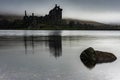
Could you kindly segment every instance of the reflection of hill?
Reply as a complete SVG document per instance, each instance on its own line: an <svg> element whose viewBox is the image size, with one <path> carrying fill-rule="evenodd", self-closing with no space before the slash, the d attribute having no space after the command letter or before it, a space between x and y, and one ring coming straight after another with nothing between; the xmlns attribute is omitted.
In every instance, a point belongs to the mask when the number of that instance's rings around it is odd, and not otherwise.
<svg viewBox="0 0 120 80"><path fill-rule="evenodd" d="M56 57L60 57L62 54L62 40L61 42L62 37L60 36L49 36L49 44L50 52Z"/></svg>

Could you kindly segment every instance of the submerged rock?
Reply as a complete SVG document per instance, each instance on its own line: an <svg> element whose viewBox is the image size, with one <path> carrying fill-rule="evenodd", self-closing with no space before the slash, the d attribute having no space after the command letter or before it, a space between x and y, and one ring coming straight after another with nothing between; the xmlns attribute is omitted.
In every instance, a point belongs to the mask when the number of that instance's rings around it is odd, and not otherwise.
<svg viewBox="0 0 120 80"><path fill-rule="evenodd" d="M95 52L97 55L97 63L103 63L112 62L116 60L118 58L113 54L108 52L96 51Z"/></svg>
<svg viewBox="0 0 120 80"><path fill-rule="evenodd" d="M88 48L81 53L80 58L81 60L84 64L86 66L89 68L93 68L96 64L100 63L104 63L111 62L115 61L117 58L114 54L108 52L96 51L91 47Z"/></svg>

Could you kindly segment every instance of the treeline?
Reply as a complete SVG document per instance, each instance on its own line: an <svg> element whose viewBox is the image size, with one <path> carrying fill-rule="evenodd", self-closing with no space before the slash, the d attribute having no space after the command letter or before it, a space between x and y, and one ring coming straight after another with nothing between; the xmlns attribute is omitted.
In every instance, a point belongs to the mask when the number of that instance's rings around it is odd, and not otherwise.
<svg viewBox="0 0 120 80"><path fill-rule="evenodd" d="M6 19L2 19L1 21L0 19L0 29L25 29L25 27L22 20L18 20L10 21Z"/></svg>
<svg viewBox="0 0 120 80"><path fill-rule="evenodd" d="M82 23L78 21L78 22L73 20L69 21L65 20L62 20L60 24L52 24L48 23L50 24L46 23L37 23L36 25L35 21L33 24L33 22L28 24L28 22L27 24L24 20L20 19L16 19L12 21L5 19L0 19L0 27L1 31L3 29L7 30L12 29L18 30L16 29L20 30L18 29L23 30L33 30L31 29L38 30L120 30L120 25L110 25L100 24L96 25L93 23L94 24Z"/></svg>

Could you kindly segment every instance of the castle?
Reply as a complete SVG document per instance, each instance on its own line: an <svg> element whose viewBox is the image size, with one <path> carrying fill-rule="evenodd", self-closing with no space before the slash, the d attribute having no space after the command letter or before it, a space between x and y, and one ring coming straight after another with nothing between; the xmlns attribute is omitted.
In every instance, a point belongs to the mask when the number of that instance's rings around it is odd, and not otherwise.
<svg viewBox="0 0 120 80"><path fill-rule="evenodd" d="M61 7L56 4L54 8L51 10L50 10L48 15L42 16L35 16L33 12L31 16L28 16L26 10L25 13L25 17L24 15L23 20L26 26L28 26L38 24L40 23L45 24L57 25L61 23L62 19L62 10L64 9L59 8Z"/></svg>

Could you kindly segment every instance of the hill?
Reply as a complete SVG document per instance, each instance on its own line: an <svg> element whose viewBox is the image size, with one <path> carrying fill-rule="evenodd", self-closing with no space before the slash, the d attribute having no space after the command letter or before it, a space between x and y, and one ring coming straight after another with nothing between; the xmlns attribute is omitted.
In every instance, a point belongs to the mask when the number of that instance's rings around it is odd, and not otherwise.
<svg viewBox="0 0 120 80"><path fill-rule="evenodd" d="M62 19L68 23L70 22L74 22L75 24L79 23L80 24L86 24L90 25L99 26L108 25L106 24L94 21L87 20L83 20L73 19L67 18L69 19Z"/></svg>

